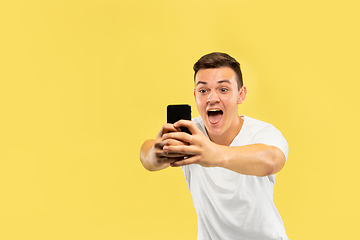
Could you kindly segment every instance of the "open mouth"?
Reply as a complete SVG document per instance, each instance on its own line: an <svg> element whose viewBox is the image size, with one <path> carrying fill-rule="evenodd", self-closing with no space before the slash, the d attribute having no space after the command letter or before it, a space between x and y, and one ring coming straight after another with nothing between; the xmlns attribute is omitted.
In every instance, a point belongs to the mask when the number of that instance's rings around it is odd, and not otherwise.
<svg viewBox="0 0 360 240"><path fill-rule="evenodd" d="M211 109L207 111L208 118L210 122L210 123L214 124L218 123L221 119L223 114L223 111L219 109Z"/></svg>

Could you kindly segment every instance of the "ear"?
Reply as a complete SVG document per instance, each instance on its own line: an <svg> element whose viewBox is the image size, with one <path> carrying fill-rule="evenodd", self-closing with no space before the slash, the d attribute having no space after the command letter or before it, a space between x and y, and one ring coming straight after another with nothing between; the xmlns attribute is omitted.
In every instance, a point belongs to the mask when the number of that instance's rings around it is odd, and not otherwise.
<svg viewBox="0 0 360 240"><path fill-rule="evenodd" d="M239 95L238 102L236 103L240 104L244 102L242 101L244 101L247 94L247 88L244 86L242 86L239 92Z"/></svg>

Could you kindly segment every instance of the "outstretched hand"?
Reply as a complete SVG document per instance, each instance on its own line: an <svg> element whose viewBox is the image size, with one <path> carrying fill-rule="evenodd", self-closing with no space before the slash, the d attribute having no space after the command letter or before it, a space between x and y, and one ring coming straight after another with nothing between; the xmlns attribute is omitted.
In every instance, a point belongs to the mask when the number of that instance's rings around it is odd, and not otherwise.
<svg viewBox="0 0 360 240"><path fill-rule="evenodd" d="M180 129L176 127L172 124L166 123L168 124L164 124L161 130L158 134L155 140L153 145L153 149L155 157L154 161L155 165L162 165L167 163L171 163L178 160L182 159L186 156L184 154L163 152L164 145L165 146L169 145L174 146L182 146L187 144L183 142L175 139L164 139L163 136L171 132L180 132Z"/></svg>
<svg viewBox="0 0 360 240"><path fill-rule="evenodd" d="M171 132L180 132L180 128L176 128L173 124L167 124L169 123L163 125L155 140L150 139L144 142L141 147L140 154L140 159L143 165L147 170L152 171L157 171L168 167L172 163L176 161L184 159L187 155L179 153L171 153L163 151L164 146L182 146L188 144L181 141L174 139L164 139L163 136Z"/></svg>
<svg viewBox="0 0 360 240"><path fill-rule="evenodd" d="M181 127L187 127L193 135L178 131L165 133L162 137L163 140L168 142L162 148L164 154L167 154L171 156L187 156L180 160L172 162L170 166L176 167L183 166L191 164L197 164L201 165L205 167L212 167L218 165L217 158L214 158L214 156L219 156L221 146L214 143L202 133L192 121L185 120L181 120L172 125L177 129ZM171 143L178 143L180 142L188 143L184 145L174 144Z"/></svg>

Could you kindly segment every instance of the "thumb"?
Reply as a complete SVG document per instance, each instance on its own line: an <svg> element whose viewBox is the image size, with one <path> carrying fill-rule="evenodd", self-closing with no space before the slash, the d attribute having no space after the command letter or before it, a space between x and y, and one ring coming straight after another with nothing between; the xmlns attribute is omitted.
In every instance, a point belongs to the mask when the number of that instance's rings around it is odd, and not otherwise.
<svg viewBox="0 0 360 240"><path fill-rule="evenodd" d="M192 121L186 120L180 120L173 124L177 128L181 127L185 127L189 129L189 130L192 134L196 134L200 131L196 125Z"/></svg>

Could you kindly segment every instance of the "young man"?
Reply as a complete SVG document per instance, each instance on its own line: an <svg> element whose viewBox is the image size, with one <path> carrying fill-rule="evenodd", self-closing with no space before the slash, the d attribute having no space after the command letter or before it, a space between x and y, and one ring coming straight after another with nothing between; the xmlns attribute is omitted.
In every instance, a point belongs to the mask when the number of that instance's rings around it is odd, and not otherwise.
<svg viewBox="0 0 360 240"><path fill-rule="evenodd" d="M155 139L146 141L141 148L140 158L143 165L148 171L156 171L170 166L175 167L181 166L192 196L198 219L198 240L217 239L257 239L261 240L272 239L288 239L280 216L273 202L273 189L275 181L275 174L283 168L288 154L288 144L280 132L270 124L242 115L238 116L238 105L244 101L248 90L243 85L240 64L232 57L224 53L209 53L199 59L194 66L195 74L194 78L195 86L194 94L197 107L200 116L191 121L181 120L173 124L165 124ZM191 131L192 135L180 131L179 127L186 127Z"/></svg>

